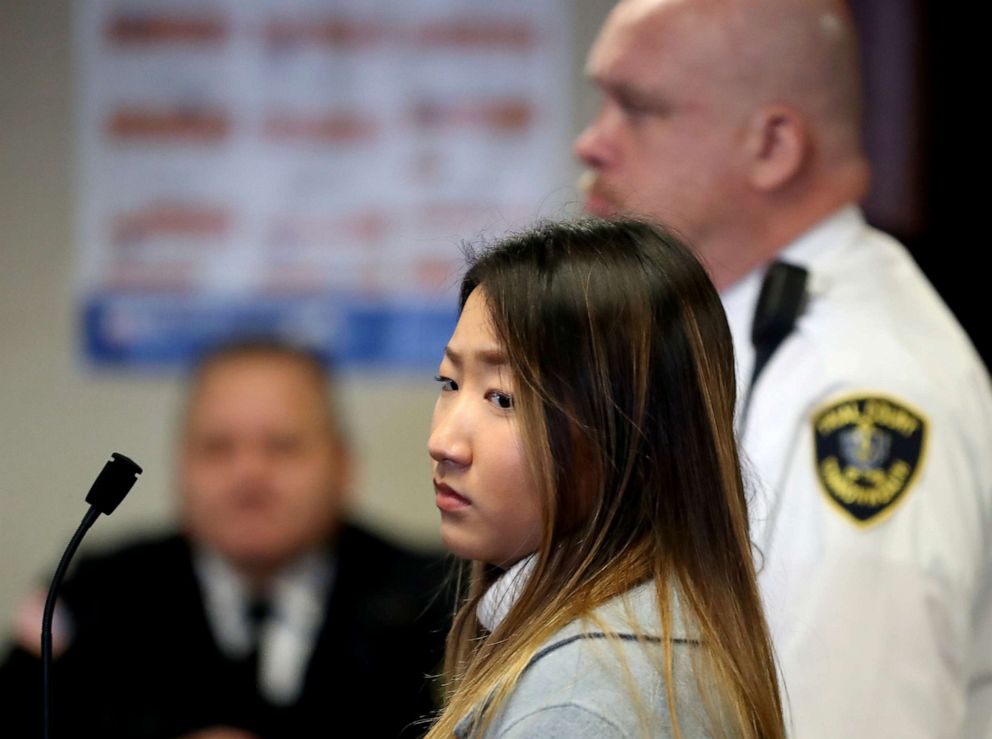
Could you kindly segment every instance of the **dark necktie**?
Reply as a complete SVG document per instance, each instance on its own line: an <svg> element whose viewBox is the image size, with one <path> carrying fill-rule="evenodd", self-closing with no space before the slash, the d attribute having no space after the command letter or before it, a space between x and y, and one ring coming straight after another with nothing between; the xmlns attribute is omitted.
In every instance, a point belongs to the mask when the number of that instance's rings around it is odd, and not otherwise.
<svg viewBox="0 0 992 739"><path fill-rule="evenodd" d="M255 596L246 603L246 615L249 631L250 649L245 660L245 674L249 677L253 690L258 691L259 675L259 651L262 628L271 611L271 606L268 598L261 596Z"/></svg>
<svg viewBox="0 0 992 739"><path fill-rule="evenodd" d="M759 376L777 349L793 330L797 320L804 309L807 298L807 288L808 273L805 268L775 260L768 268L759 295L752 327L752 340L755 350L755 358L751 376L743 401L739 422L741 433L745 429L753 392Z"/></svg>

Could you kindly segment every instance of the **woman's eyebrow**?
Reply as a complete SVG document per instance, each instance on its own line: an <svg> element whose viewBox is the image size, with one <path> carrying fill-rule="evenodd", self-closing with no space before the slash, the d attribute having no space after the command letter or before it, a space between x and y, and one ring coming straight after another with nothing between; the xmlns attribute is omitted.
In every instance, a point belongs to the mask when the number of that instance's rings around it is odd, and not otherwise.
<svg viewBox="0 0 992 739"><path fill-rule="evenodd" d="M489 365L499 366L508 364L508 359L506 353L500 348L495 346L490 348L486 348L470 352L470 356L478 362ZM454 349L449 344L444 350L445 355L451 363L459 367L463 365L464 361L462 353Z"/></svg>
<svg viewBox="0 0 992 739"><path fill-rule="evenodd" d="M500 348L493 348L480 350L476 354L477 359L483 363L491 365L504 365L508 363L508 359L506 353Z"/></svg>

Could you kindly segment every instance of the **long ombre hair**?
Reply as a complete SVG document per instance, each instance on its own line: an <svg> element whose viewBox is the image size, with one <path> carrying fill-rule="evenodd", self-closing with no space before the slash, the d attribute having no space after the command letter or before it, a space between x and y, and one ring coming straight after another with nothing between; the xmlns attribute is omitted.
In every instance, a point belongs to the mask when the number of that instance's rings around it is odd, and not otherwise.
<svg viewBox="0 0 992 739"><path fill-rule="evenodd" d="M544 225L468 256L470 265L461 285L460 306L480 287L515 379L515 410L542 508L542 536L533 571L517 601L492 633L485 633L475 616L479 600L501 571L484 563L470 563L468 590L449 635L445 667L448 694L445 708L428 737L451 737L457 721L474 711L475 730L483 734L538 649L562 627L643 582L655 582L662 637L672 634L674 594L699 640L696 674L713 734L747 737L782 737L784 730L773 655L757 589L749 537L747 511L733 429L735 378L731 338L720 300L704 270L688 250L667 233L642 222L593 220ZM666 685L673 730L680 737L675 698L671 641L665 637L661 673Z"/></svg>

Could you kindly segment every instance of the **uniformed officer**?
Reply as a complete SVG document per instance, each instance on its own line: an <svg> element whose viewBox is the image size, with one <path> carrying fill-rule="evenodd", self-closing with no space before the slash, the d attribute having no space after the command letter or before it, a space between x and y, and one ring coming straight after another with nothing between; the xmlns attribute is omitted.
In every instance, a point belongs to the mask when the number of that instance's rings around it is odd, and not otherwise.
<svg viewBox="0 0 992 739"><path fill-rule="evenodd" d="M608 18L590 54L587 72L603 96L601 111L575 144L586 167L586 209L601 216L621 212L655 218L676 228L695 246L723 295L735 340L740 380L739 434L753 474L753 536L763 562L761 584L785 683L794 734L804 737L992 737L992 392L988 374L966 336L900 244L866 224L856 204L866 192L869 174L861 143L859 75L855 34L845 5L837 0L622 0Z"/></svg>

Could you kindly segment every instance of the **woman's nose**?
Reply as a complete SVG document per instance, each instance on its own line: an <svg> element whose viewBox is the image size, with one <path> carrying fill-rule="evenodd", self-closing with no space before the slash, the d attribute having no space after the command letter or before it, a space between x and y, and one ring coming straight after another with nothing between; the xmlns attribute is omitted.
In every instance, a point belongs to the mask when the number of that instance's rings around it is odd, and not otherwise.
<svg viewBox="0 0 992 739"><path fill-rule="evenodd" d="M463 404L456 399L446 399L442 397L437 402L432 420L431 432L428 441L428 453L435 462L466 466L471 463L471 423Z"/></svg>

